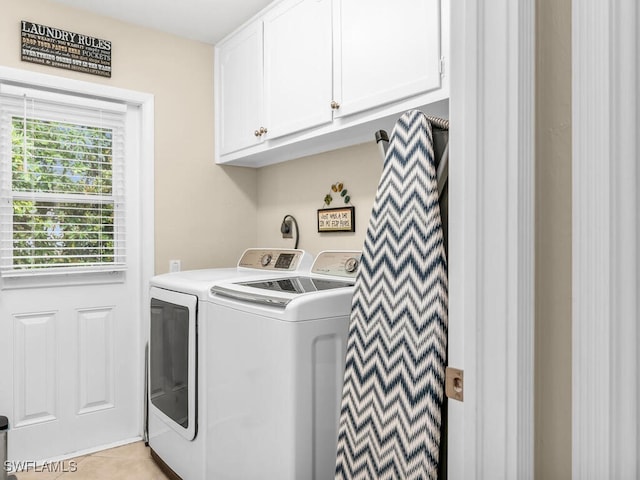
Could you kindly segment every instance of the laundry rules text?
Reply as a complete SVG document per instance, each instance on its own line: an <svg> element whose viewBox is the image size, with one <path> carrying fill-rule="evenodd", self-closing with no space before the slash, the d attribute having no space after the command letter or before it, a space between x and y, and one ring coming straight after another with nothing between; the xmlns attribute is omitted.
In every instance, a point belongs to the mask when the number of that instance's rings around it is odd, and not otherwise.
<svg viewBox="0 0 640 480"><path fill-rule="evenodd" d="M106 77L111 77L111 57L112 45L110 41L22 20L21 25L21 60L27 62L49 66Z"/></svg>

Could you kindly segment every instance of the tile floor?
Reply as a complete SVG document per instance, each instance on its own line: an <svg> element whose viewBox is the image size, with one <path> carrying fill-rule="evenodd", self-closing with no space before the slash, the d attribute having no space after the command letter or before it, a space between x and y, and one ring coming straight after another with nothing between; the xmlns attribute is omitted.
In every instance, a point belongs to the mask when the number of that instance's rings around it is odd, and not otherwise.
<svg viewBox="0 0 640 480"><path fill-rule="evenodd" d="M17 474L17 480L142 480L166 480L167 478L160 470L150 456L149 449L143 442L137 442L98 452L88 455L63 461L67 473L42 471L31 471ZM71 461L75 462L76 471L71 471Z"/></svg>

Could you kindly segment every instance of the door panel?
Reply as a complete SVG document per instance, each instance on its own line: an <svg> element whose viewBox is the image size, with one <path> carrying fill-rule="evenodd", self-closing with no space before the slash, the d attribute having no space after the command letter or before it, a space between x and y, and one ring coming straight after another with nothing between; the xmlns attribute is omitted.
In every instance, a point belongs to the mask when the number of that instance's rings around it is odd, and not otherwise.
<svg viewBox="0 0 640 480"><path fill-rule="evenodd" d="M114 382L113 345L114 307L106 307L77 311L79 335L78 343L79 395L79 409L77 413L81 414L114 407L114 394L115 386Z"/></svg>
<svg viewBox="0 0 640 480"><path fill-rule="evenodd" d="M14 427L21 427L55 420L57 413L57 399L55 386L57 382L57 358L55 353L57 316L55 312L40 312L29 314L19 314L13 316L14 333L14 397L15 401L14 412Z"/></svg>

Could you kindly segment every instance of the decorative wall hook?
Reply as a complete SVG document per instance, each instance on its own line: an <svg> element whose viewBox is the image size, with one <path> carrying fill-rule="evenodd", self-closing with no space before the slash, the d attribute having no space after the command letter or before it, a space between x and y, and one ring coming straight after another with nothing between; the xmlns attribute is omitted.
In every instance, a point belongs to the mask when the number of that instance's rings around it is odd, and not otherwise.
<svg viewBox="0 0 640 480"><path fill-rule="evenodd" d="M330 192L325 195L323 208L318 210L317 214L318 224L318 232L355 232L355 206L347 206L331 208L327 208L332 202L334 198L332 194L338 194L343 200L345 204L350 204L351 197L345 187L343 182L336 182L330 186Z"/></svg>
<svg viewBox="0 0 640 480"><path fill-rule="evenodd" d="M332 192L339 194L343 199L345 204L349 204L351 197L348 193L348 190L344 186L343 182L337 182L331 185L331 192L325 195L324 199L324 203L327 207L332 203L333 199Z"/></svg>

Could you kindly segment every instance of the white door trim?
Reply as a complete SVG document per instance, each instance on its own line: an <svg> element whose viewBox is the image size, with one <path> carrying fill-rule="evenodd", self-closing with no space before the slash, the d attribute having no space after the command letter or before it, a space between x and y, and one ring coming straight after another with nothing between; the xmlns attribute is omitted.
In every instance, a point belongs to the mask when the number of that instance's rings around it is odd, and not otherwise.
<svg viewBox="0 0 640 480"><path fill-rule="evenodd" d="M637 136L640 126L640 99L638 83L640 79L640 9L635 0L581 0L572 2L573 180L573 219L572 404L573 479L638 478L640 474L640 426L638 414L640 358L638 354L639 334L638 286L640 223L638 216L640 175L637 164L640 147Z"/></svg>
<svg viewBox="0 0 640 480"><path fill-rule="evenodd" d="M449 271L450 285L449 330L449 365L464 369L464 403L449 400L448 473L450 479L533 479L533 441L534 241L534 0L457 0L452 2L451 129Z"/></svg>
<svg viewBox="0 0 640 480"><path fill-rule="evenodd" d="M0 66L0 80L49 89L53 89L103 98L138 106L141 115L139 166L140 175L138 189L140 196L139 214L141 223L139 241L136 247L139 251L140 264L140 282L135 293L140 300L139 307L140 338L148 339L148 323L149 281L154 273L154 96L150 94L89 82L7 67ZM140 398L144 398L144 347L140 346L139 365L138 364L139 376ZM140 402L140 413L138 418L143 418L144 405ZM141 436L143 424L139 426Z"/></svg>

